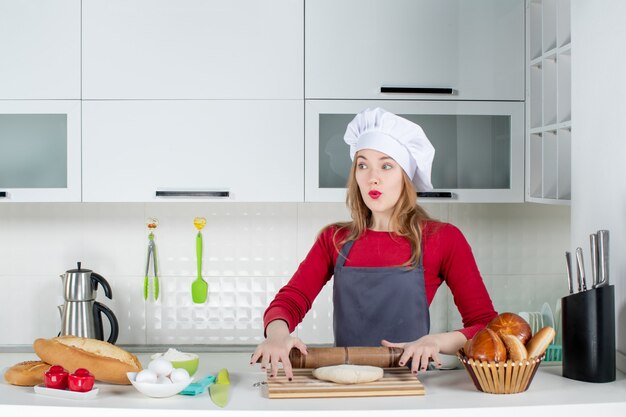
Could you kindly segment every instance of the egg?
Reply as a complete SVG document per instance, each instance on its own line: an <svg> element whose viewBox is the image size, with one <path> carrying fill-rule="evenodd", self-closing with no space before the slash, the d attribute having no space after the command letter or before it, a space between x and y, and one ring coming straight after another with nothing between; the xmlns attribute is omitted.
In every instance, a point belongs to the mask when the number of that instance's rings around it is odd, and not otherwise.
<svg viewBox="0 0 626 417"><path fill-rule="evenodd" d="M172 382L170 378L166 376L159 376L157 379L157 383L160 384L172 384Z"/></svg>
<svg viewBox="0 0 626 417"><path fill-rule="evenodd" d="M148 364L148 369L156 373L157 377L164 376L168 376L172 371L173 367L170 361L160 358L153 360Z"/></svg>
<svg viewBox="0 0 626 417"><path fill-rule="evenodd" d="M176 368L178 369L173 369L172 373L170 374L170 378L173 383L181 382L189 380L190 376L187 370L182 368Z"/></svg>
<svg viewBox="0 0 626 417"><path fill-rule="evenodd" d="M135 378L136 383L137 382L144 383L157 383L157 374L153 371L149 369L144 369L137 374Z"/></svg>

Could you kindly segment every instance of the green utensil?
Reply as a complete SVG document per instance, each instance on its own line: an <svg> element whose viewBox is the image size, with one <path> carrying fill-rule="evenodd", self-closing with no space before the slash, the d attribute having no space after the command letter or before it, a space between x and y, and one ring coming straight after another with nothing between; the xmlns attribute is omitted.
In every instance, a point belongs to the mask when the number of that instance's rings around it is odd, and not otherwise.
<svg viewBox="0 0 626 417"><path fill-rule="evenodd" d="M144 300L147 300L148 296L149 280L148 276L146 274L144 281L144 286L143 290L144 294Z"/></svg>
<svg viewBox="0 0 626 417"><path fill-rule="evenodd" d="M202 235L200 231L206 223L205 218L194 218L194 224L198 231L196 238L197 276L197 278L192 283L192 298L194 303L203 303L206 301L208 292L208 284L202 277L202 248L203 246Z"/></svg>
<svg viewBox="0 0 626 417"><path fill-rule="evenodd" d="M153 246L153 247L154 277L154 299L158 301L160 288L159 285L158 271L157 260L157 252L156 245Z"/></svg>
<svg viewBox="0 0 626 417"><path fill-rule="evenodd" d="M150 241L148 247L147 259L145 276L144 281L143 290L144 300L147 300L149 292L149 270L150 260L152 252L152 248L153 249L151 245L152 241ZM149 234L152 235L152 233Z"/></svg>
<svg viewBox="0 0 626 417"><path fill-rule="evenodd" d="M154 241L154 236L153 231L158 225L158 219L151 218L147 220L147 225L150 232L148 238L149 240L146 267L143 289L144 300L147 300L149 295L149 270L151 259L152 259L154 278L154 299L157 300L159 296L159 288L158 271L156 249L156 245Z"/></svg>
<svg viewBox="0 0 626 417"><path fill-rule="evenodd" d="M209 391L211 399L216 405L222 408L226 406L229 400L230 388L230 379L229 374L226 368L222 368L219 372L216 378L215 383L209 386Z"/></svg>

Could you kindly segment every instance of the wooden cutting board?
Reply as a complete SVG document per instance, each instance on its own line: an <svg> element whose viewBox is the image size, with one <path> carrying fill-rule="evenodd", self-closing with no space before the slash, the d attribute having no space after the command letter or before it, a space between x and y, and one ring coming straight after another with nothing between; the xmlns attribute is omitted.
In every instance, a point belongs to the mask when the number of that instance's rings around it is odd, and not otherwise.
<svg viewBox="0 0 626 417"><path fill-rule="evenodd" d="M318 380L312 376L313 369L293 369L294 378L289 382L281 368L276 377L269 378L271 370L267 371L267 383L268 395L269 399L288 398L316 398L349 397L398 396L414 396L425 395L425 389L421 382L412 374L408 368L384 368L383 378L374 382L358 384L339 384L331 382Z"/></svg>

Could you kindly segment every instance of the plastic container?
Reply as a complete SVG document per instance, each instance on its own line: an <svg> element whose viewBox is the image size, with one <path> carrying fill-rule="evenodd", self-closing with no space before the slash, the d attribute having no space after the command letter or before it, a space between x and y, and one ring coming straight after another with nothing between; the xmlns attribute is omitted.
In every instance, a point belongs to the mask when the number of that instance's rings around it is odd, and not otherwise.
<svg viewBox="0 0 626 417"><path fill-rule="evenodd" d="M562 360L562 345L552 344L550 345L549 345L545 353L544 363L547 362L561 362Z"/></svg>

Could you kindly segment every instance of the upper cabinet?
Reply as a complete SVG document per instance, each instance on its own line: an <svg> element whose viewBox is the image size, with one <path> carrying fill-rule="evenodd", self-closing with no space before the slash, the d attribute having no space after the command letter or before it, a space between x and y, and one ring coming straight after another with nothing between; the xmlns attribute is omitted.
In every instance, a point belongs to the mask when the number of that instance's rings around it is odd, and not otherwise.
<svg viewBox="0 0 626 417"><path fill-rule="evenodd" d="M569 204L571 197L571 138L572 134L571 105L571 70L572 54L570 22L571 18L570 0L527 0L527 95L526 188L526 201L551 204Z"/></svg>
<svg viewBox="0 0 626 417"><path fill-rule="evenodd" d="M305 99L382 99L503 100L523 101L525 97L524 84L525 68L525 7L524 0L317 0L305 2Z"/></svg>
<svg viewBox="0 0 626 417"><path fill-rule="evenodd" d="M83 99L303 99L304 52L303 33L303 0L185 0L83 0Z"/></svg>
<svg viewBox="0 0 626 417"><path fill-rule="evenodd" d="M81 100L0 100L0 202L81 202Z"/></svg>
<svg viewBox="0 0 626 417"><path fill-rule="evenodd" d="M105 100L83 102L83 201L92 202L216 201L253 202L303 202L304 165L302 133L304 129L303 100Z"/></svg>
<svg viewBox="0 0 626 417"><path fill-rule="evenodd" d="M0 99L80 99L81 13L81 0L30 0L26 1L0 0Z"/></svg>
<svg viewBox="0 0 626 417"><path fill-rule="evenodd" d="M349 148L343 139L347 125L359 111L365 108L382 107L420 125L436 150L432 171L433 192L417 193L422 201L435 202L524 202L524 102L450 101L405 100L401 101L323 100L308 100L306 104L305 121L306 128L305 139L306 168L305 179L305 201L324 202L336 202L345 201L347 181L352 163L349 154Z"/></svg>

